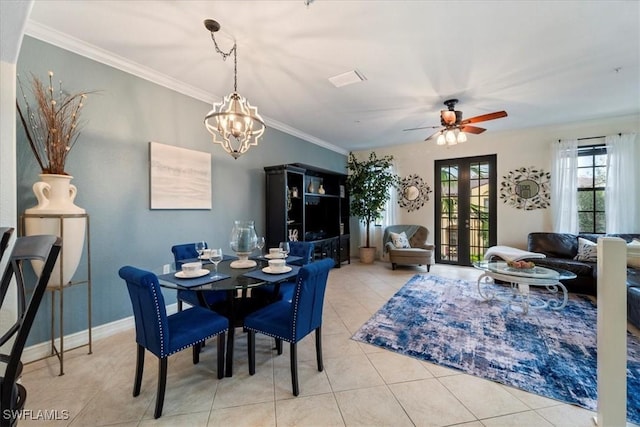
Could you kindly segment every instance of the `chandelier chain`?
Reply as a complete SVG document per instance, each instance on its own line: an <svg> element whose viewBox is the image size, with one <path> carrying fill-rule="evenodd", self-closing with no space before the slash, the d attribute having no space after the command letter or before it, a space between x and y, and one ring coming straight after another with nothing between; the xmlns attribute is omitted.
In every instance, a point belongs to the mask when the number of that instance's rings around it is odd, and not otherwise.
<svg viewBox="0 0 640 427"><path fill-rule="evenodd" d="M266 128L265 123L258 113L257 108L250 105L247 99L237 94L237 70L238 66L237 55L237 43L234 37L232 48L227 52L221 50L213 34L220 29L219 23L213 20L208 19L203 23L209 31L217 53L225 60L233 54L234 64L234 92L224 97L222 101L214 104L212 109L205 117L205 126L213 137L213 142L221 145L223 149L235 159L245 153L253 146L257 146L259 140Z"/></svg>
<svg viewBox="0 0 640 427"><path fill-rule="evenodd" d="M211 32L211 37L214 43L215 48L216 52L220 54L224 61L233 54L234 56L234 92L237 92L237 43L234 41L233 47L227 52L222 51L218 45L213 32Z"/></svg>

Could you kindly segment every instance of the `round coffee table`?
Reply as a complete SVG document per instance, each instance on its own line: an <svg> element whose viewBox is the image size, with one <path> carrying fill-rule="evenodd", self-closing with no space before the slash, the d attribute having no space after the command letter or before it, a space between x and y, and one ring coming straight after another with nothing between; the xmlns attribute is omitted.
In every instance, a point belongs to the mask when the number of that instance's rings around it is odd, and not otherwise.
<svg viewBox="0 0 640 427"><path fill-rule="evenodd" d="M568 299L568 293L566 287L559 281L576 278L575 274L566 270L536 266L531 269L518 269L510 267L503 261L482 261L473 263L474 267L483 271L478 280L478 293L486 301L494 299L503 301L520 308L524 314L528 313L529 308L548 308L559 311L565 307ZM545 287L548 292L548 297L532 296L530 292L531 286ZM510 284L510 289L506 292L498 292L494 285L496 279Z"/></svg>

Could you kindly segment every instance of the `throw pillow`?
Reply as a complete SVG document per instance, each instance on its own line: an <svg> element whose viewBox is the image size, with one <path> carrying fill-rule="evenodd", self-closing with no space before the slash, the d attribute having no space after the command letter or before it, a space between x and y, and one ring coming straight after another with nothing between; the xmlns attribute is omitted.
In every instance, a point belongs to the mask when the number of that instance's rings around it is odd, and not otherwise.
<svg viewBox="0 0 640 427"><path fill-rule="evenodd" d="M574 258L575 260L593 262L597 262L597 244L589 240L578 237L578 253Z"/></svg>
<svg viewBox="0 0 640 427"><path fill-rule="evenodd" d="M405 232L397 233L390 232L390 234L392 241L393 245L397 248L410 248L410 244L409 243L408 238Z"/></svg>
<svg viewBox="0 0 640 427"><path fill-rule="evenodd" d="M640 240L635 239L627 245L627 266L630 267L640 269Z"/></svg>

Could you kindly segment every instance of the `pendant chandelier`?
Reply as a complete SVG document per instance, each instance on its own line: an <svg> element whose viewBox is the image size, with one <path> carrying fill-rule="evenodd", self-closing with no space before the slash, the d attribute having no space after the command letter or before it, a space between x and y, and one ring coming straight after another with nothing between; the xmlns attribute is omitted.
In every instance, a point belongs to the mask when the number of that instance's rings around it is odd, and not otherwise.
<svg viewBox="0 0 640 427"><path fill-rule="evenodd" d="M250 105L248 101L237 92L237 45L235 40L230 52L223 52L219 47L215 39L215 32L220 31L220 24L214 20L208 19L203 22L208 31L209 29L216 51L226 60L232 53L234 58L234 91L225 97L222 102L213 104L213 108L206 116L204 121L207 129L213 136L213 142L221 145L224 150L236 159L248 151L251 146L257 146L259 138L263 135L266 128L265 123L258 113L257 108Z"/></svg>

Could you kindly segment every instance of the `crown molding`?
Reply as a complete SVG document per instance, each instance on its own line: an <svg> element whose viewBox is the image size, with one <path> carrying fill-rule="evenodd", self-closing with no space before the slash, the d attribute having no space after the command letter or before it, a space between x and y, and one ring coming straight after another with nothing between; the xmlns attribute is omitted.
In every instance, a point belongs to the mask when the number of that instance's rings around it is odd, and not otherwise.
<svg viewBox="0 0 640 427"><path fill-rule="evenodd" d="M266 124L273 128L277 129L283 132L296 137L304 140L311 143L344 155L348 155L349 151L335 145L313 136L303 132L297 129L275 120L271 119L265 117Z"/></svg>
<svg viewBox="0 0 640 427"><path fill-rule="evenodd" d="M211 94L177 80L171 77L162 74L146 66L136 63L78 39L31 20L29 20L25 30L25 34L45 42L117 69L204 102L208 102L212 98Z"/></svg>
<svg viewBox="0 0 640 427"><path fill-rule="evenodd" d="M152 69L85 42L32 20L28 20L24 34L98 62L104 64L146 80L182 94L209 104L213 104L212 99L217 99L217 103L221 98ZM348 155L348 151L342 148L263 115L268 126L311 143L344 155Z"/></svg>

